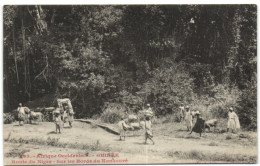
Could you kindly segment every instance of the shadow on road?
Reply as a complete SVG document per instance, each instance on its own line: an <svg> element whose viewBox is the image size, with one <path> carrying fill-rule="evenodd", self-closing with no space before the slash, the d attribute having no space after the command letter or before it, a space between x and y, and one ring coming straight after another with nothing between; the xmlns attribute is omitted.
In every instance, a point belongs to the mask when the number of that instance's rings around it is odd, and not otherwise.
<svg viewBox="0 0 260 166"><path fill-rule="evenodd" d="M144 144L144 142L134 142L134 144L139 145L146 145L148 144Z"/></svg>
<svg viewBox="0 0 260 166"><path fill-rule="evenodd" d="M68 129L72 128L70 126L66 126L62 128Z"/></svg>
<svg viewBox="0 0 260 166"><path fill-rule="evenodd" d="M48 135L51 134L56 134L56 132L54 131L52 131L48 133Z"/></svg>

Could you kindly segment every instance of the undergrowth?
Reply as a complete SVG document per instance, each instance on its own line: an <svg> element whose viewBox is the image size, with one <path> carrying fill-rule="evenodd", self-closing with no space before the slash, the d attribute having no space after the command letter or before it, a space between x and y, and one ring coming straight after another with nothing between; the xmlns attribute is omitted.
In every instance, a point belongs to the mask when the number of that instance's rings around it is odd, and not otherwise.
<svg viewBox="0 0 260 166"><path fill-rule="evenodd" d="M28 144L41 145L46 146L50 146L62 148L67 148L78 149L96 151L110 151L111 147L110 149L109 145L105 145L101 144L99 140L96 141L98 142L94 142L91 144L74 143L64 143L59 141L59 138L53 138L49 137L45 140L40 138L32 138L28 139L22 138L12 138L7 140L7 139L4 141L12 143Z"/></svg>
<svg viewBox="0 0 260 166"><path fill-rule="evenodd" d="M231 155L216 153L204 153L200 151L196 150L192 150L188 152L176 151L168 151L167 154L170 157L174 157L182 159L191 159L196 160L199 162L213 162L230 163L228 162L237 163L256 163L257 157L258 156L253 156L238 154Z"/></svg>

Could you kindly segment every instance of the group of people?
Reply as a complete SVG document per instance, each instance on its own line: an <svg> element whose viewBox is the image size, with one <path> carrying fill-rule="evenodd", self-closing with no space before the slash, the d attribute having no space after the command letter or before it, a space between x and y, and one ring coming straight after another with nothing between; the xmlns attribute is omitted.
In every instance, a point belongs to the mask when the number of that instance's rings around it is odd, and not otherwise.
<svg viewBox="0 0 260 166"><path fill-rule="evenodd" d="M180 116L181 121L185 121L185 126L186 124L187 129L190 133L195 132L200 134L200 137L203 131L205 131L205 127L210 127L210 125L216 127L217 120L216 119L212 120L208 120L209 124L201 117L201 113L198 111L191 111L189 106L184 107L183 103L179 106ZM230 107L229 109L227 127L227 132L231 131L233 133L240 129L240 124L239 119L237 115L234 111L233 107ZM196 117L196 122L193 126L193 121ZM210 124L211 123L213 124Z"/></svg>
<svg viewBox="0 0 260 166"><path fill-rule="evenodd" d="M188 131L189 131L189 134L193 134L191 133L194 132L199 133L201 138L201 133L205 131L205 127L209 128L214 126L214 130L217 124L217 119L213 119L206 121L201 117L201 113L198 111L191 111L189 106L184 107L184 104L181 104L179 108L181 121L184 121ZM150 104L147 104L147 109L143 111L145 116L144 127L145 131L144 134L145 138L144 142L146 145L147 141L147 140L151 140L154 145L155 143L153 139L152 128L152 124L151 119L153 116L152 110ZM233 107L230 107L229 110L228 115L227 128L227 132L231 131L233 133L240 129L240 124L239 119L237 115L234 111ZM128 128L124 118L121 118L121 119L118 124L119 125L120 133L119 140L125 140L125 134ZM196 122L194 123L195 118Z"/></svg>
<svg viewBox="0 0 260 166"><path fill-rule="evenodd" d="M147 108L148 109L144 110L144 114L145 118L144 125L145 132L144 133L145 138L144 143L145 145L147 142L147 140L151 140L154 146L155 143L153 139L152 126L151 118L153 117L153 114L150 104L147 104ZM122 140L122 137L124 141L125 139L125 135L126 131L128 128L126 123L123 117L122 117L118 124L119 128L119 134L120 132L119 140Z"/></svg>
<svg viewBox="0 0 260 166"><path fill-rule="evenodd" d="M205 131L205 126L209 126L212 124L207 124L203 118L201 117L201 113L198 111L191 111L189 106L185 107L183 103L182 103L179 108L180 118L181 121L184 121L188 131L189 131L191 135L193 131L200 134L200 137L203 131ZM62 103L58 108L53 111L54 118L54 122L56 127L56 133L61 133L61 126L64 125L65 120L64 118L66 117L70 127L72 127L73 117L74 112L73 111L67 103ZM153 142L152 125L151 118L153 117L153 113L150 104L147 104L147 108L143 111L145 118L144 124L145 134L145 141L144 143L146 144L148 139L152 141L153 144L155 144L154 140ZM233 107L230 107L229 109L227 127L227 132L231 131L232 132L236 132L238 128L239 130L240 128L240 124L239 119L237 115L234 111ZM23 107L21 103L19 103L19 105L17 109L19 125L23 125L22 124L21 122L25 121L26 117L28 118L30 111L28 107ZM120 122L118 123L120 131L120 140L124 139L125 141L125 134L127 129L127 125L125 122L124 118L121 118ZM215 119L213 122L212 126L213 125L215 125L216 121ZM193 126L193 122L196 117L196 121L194 125Z"/></svg>
<svg viewBox="0 0 260 166"><path fill-rule="evenodd" d="M53 120L55 124L56 128L56 134L61 133L61 127L65 125L64 124L67 120L69 123L69 125L72 129L72 123L74 120L73 115L74 113L71 104L67 103L64 103L60 102L59 105L60 103L59 107L54 110L53 111ZM19 122L19 126L23 125L24 121L28 120L35 114L42 114L41 112L37 112L29 111L31 110L27 107L23 107L21 102L19 105L17 109L17 117Z"/></svg>
<svg viewBox="0 0 260 166"><path fill-rule="evenodd" d="M22 106L22 103L19 103L19 105L17 109L17 119L19 122L19 126L22 126L25 121L30 123L32 123L33 120L42 121L43 119L43 114L40 112L36 112L32 111L27 107Z"/></svg>

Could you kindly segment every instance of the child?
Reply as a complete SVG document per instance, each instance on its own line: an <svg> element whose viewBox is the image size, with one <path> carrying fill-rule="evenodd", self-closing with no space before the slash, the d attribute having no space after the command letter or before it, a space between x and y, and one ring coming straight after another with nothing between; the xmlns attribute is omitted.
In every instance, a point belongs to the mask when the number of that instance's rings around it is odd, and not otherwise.
<svg viewBox="0 0 260 166"><path fill-rule="evenodd" d="M147 142L148 137L153 143L154 146L155 143L152 139L153 135L152 134L152 127L151 122L149 117L146 117L145 126L145 145Z"/></svg>
<svg viewBox="0 0 260 166"><path fill-rule="evenodd" d="M120 138L119 140L122 140L121 137L124 137L124 141L125 140L125 136L126 128L127 130L126 124L123 118L122 117L120 122L119 120L118 126L119 124Z"/></svg>
<svg viewBox="0 0 260 166"><path fill-rule="evenodd" d="M60 118L59 113L58 115L56 112L54 121L56 125L56 132L58 135L58 130L60 134L61 132L60 133L61 120L61 116Z"/></svg>

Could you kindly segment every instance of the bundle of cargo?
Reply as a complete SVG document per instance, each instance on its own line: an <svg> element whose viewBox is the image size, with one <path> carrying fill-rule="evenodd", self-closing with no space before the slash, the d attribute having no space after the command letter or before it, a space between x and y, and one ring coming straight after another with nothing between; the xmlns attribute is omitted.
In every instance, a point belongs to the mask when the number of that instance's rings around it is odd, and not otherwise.
<svg viewBox="0 0 260 166"><path fill-rule="evenodd" d="M150 110L143 110L139 112L146 117L153 117L154 115L152 111Z"/></svg>
<svg viewBox="0 0 260 166"><path fill-rule="evenodd" d="M69 122L69 126L72 127L72 123L74 120L74 116L73 118L74 113L73 108L71 102L69 98L66 98L62 99L57 99L58 109L54 110L57 111L59 110L61 117L61 119L64 123Z"/></svg>
<svg viewBox="0 0 260 166"><path fill-rule="evenodd" d="M135 122L139 120L138 119L137 115L130 114L129 116L128 114L128 120L131 124L131 122Z"/></svg>

